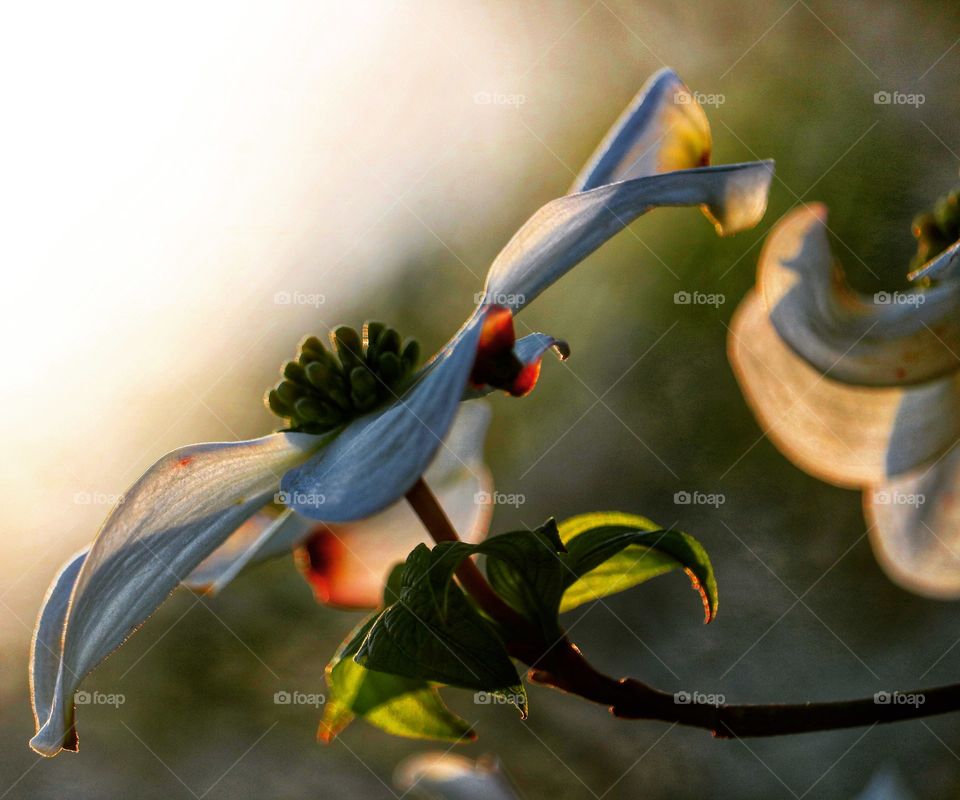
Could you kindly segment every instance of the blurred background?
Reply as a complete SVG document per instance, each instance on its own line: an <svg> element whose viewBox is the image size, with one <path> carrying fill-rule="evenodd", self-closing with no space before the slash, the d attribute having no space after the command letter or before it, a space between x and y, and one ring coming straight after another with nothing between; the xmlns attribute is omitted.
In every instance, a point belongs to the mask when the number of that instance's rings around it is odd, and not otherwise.
<svg viewBox="0 0 960 800"><path fill-rule="evenodd" d="M805 199L829 203L836 253L863 289L900 287L911 253L910 218L956 184L960 157L960 12L955 2L776 0L772 2L382 2L359 3L22 4L4 9L0 37L4 233L2 240L3 465L0 570L0 797L390 797L395 764L430 745L394 739L358 722L327 748L313 741L319 708L274 705L276 690L323 691L323 665L360 615L318 607L288 559L249 572L213 600L180 592L85 683L87 689L124 695L123 705L80 708L81 753L44 761L26 747L33 730L27 691L28 639L46 587L59 565L91 538L116 497L162 453L189 442L256 437L274 425L260 399L301 336L374 316L420 338L432 353L467 315L490 262L519 224L560 193L649 74L669 64L703 97L713 127L716 163L776 157L777 174L766 219L757 230L721 241L696 210L659 210L638 221L543 296L521 318L521 329L546 330L571 341L570 362L545 361L540 386L522 402L498 396L487 452L500 492L523 495L524 503L496 509L494 532L604 507L640 513L700 537L715 561L722 599L719 619L705 629L696 597L676 574L570 615L572 634L599 668L677 690L723 693L730 702L824 700L958 680L960 657L957 606L910 596L880 573L866 540L858 493L831 488L794 469L760 433L725 362L726 322L751 284L762 236L783 212ZM457 752L495 755L523 797L853 798L880 775L898 774L899 796L939 798L960 794L960 717L747 743L714 741L703 731L614 720L600 707L534 687L526 723L506 706L476 706L469 692L447 691L450 704L478 727L480 741ZM677 504L676 492L717 493L716 506ZM718 294L714 305L675 304L682 291ZM883 92L914 97L884 104Z"/></svg>

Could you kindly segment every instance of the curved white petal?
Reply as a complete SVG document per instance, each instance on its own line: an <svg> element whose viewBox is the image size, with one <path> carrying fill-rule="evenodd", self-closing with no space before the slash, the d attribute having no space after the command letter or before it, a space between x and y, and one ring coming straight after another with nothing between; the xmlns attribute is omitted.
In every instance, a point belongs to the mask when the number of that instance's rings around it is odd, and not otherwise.
<svg viewBox="0 0 960 800"><path fill-rule="evenodd" d="M77 578L88 552L88 548L74 555L61 569L48 589L37 622L31 644L30 665L30 677L31 700L35 724L37 730L49 718L59 670L63 631L70 600ZM77 750L76 732L71 727L64 737L64 749Z"/></svg>
<svg viewBox="0 0 960 800"><path fill-rule="evenodd" d="M420 372L416 385L386 408L355 420L337 438L310 460L285 474L281 482L284 503L306 517L327 522L350 522L377 514L402 497L425 471L447 435L466 387L476 356L483 321L488 309L480 308L429 365Z"/></svg>
<svg viewBox="0 0 960 800"><path fill-rule="evenodd" d="M760 258L758 280L771 319L780 336L809 363L839 381L868 386L895 386L924 382L960 368L960 281L951 281L931 288L897 292L881 292L871 297L852 290L831 254L826 225L827 211L823 205L813 204L793 210L776 225L766 242Z"/></svg>
<svg viewBox="0 0 960 800"><path fill-rule="evenodd" d="M873 388L852 386L831 380L809 365L782 341L769 319L764 304L754 291L740 305L732 321L728 344L730 361L745 397L770 439L799 467L821 479L840 486L855 487L878 484L939 456L960 434L960 377L956 374L915 387L897 388Z"/></svg>
<svg viewBox="0 0 960 800"><path fill-rule="evenodd" d="M147 619L173 589L244 520L272 499L283 471L304 460L318 445L318 437L301 434L276 434L252 441L195 445L177 450L161 458L132 487L108 517L76 578L64 627L62 651L52 697L46 698L51 683L43 677L44 698L34 701L37 708L50 710L30 745L42 755L54 755L66 744L72 744L73 694L83 678ZM58 604L64 595L57 592Z"/></svg>
<svg viewBox="0 0 960 800"><path fill-rule="evenodd" d="M675 72L665 67L652 76L621 115L585 166L571 188L570 193L585 191L602 185L633 178L700 166L708 164L711 150L711 134L707 117L693 95Z"/></svg>
<svg viewBox="0 0 960 800"><path fill-rule="evenodd" d="M894 580L913 592L932 597L946 599L960 598L960 445L955 445L949 453L931 466L921 468L879 487L864 491L864 511L876 557L885 570Z"/></svg>
<svg viewBox="0 0 960 800"><path fill-rule="evenodd" d="M373 608L381 603L384 585L393 566L403 561L418 544L431 541L422 524L405 500L401 500L373 517L352 523L315 525L314 533L299 560L320 601L351 608ZM462 540L476 543L487 535L492 510L492 478L483 460L483 444L490 418L489 406L482 402L463 403L449 435L424 476Z"/></svg>
<svg viewBox="0 0 960 800"><path fill-rule="evenodd" d="M410 793L440 800L518 800L519 796L499 768L499 764L486 758L476 761L448 752L422 753L409 757L398 766L394 775L395 786L405 796Z"/></svg>
<svg viewBox="0 0 960 800"><path fill-rule="evenodd" d="M765 211L769 186L773 172L772 161L683 170L627 180L559 198L542 207L521 227L496 258L487 277L484 296L515 311L523 307L592 252L642 214L658 206L704 206L714 220L719 233L728 234L751 227L757 223Z"/></svg>

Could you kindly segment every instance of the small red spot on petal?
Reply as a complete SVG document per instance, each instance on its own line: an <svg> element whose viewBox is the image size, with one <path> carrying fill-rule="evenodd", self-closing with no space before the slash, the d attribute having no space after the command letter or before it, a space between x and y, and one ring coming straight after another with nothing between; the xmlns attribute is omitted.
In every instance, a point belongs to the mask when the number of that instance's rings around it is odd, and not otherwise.
<svg viewBox="0 0 960 800"><path fill-rule="evenodd" d="M541 366L541 359L538 358L535 362L525 365L517 376L509 390L511 395L515 397L521 397L530 393L536 385L539 377Z"/></svg>
<svg viewBox="0 0 960 800"><path fill-rule="evenodd" d="M337 558L341 545L337 538L326 526L319 525L295 555L295 560L305 578L312 588L317 601L324 604L330 602L332 591L332 573L337 562Z"/></svg>
<svg viewBox="0 0 960 800"><path fill-rule="evenodd" d="M184 456L179 459L177 463L178 467L185 467L194 461L194 456Z"/></svg>

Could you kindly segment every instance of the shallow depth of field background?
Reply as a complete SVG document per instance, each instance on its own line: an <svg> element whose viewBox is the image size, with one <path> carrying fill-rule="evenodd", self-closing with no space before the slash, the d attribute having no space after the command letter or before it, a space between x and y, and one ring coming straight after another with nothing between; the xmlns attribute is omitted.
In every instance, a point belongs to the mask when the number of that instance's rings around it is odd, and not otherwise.
<svg viewBox="0 0 960 800"><path fill-rule="evenodd" d="M0 55L8 121L1 136L8 228L3 237L3 535L0 562L0 797L388 797L391 772L403 757L431 746L392 738L359 722L328 748L313 742L318 709L273 704L275 691L322 692L324 663L360 615L318 608L288 559L248 573L214 600L178 593L84 687L126 696L122 707L80 707L81 752L46 761L32 753L26 670L29 634L47 584L60 563L92 537L115 496L161 454L183 443L257 436L273 425L260 399L301 335L376 316L436 349L467 315L491 259L528 215L565 190L584 159L646 78L665 63L717 104L709 107L717 164L773 156L778 168L767 216L758 230L720 241L696 210L663 210L645 216L544 295L519 319L520 330L545 330L569 339L574 355L565 366L547 358L537 391L524 401L498 397L487 453L501 492L524 495L524 504L496 510L495 532L599 508L638 512L697 535L714 558L721 594L720 618L705 629L696 595L674 574L572 616L572 635L599 667L669 689L721 693L730 701L822 700L957 681L960 669L958 606L915 598L888 582L869 552L857 493L830 488L793 468L760 434L725 361L726 322L750 285L764 231L800 199L828 202L838 255L862 289L898 288L911 253L910 219L956 183L960 157L960 14L954 2L626 2L280 4L131 8L121 4L10 11ZM477 726L481 739L459 753L496 754L524 797L852 798L879 774L897 774L915 798L954 797L960 787L960 717L937 718L899 726L747 742L713 741L705 731L614 720L600 707L534 687L527 723L506 707L475 705L469 692L447 691L450 704ZM674 504L680 490L723 494L720 508ZM722 294L720 307L675 304L679 291ZM877 104L875 92L923 94L923 105Z"/></svg>

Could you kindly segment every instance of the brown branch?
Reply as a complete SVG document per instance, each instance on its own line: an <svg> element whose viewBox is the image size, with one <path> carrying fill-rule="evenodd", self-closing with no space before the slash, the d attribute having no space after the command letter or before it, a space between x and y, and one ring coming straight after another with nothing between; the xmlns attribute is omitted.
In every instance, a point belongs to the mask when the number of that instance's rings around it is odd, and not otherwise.
<svg viewBox="0 0 960 800"><path fill-rule="evenodd" d="M576 645L565 638L552 644L544 641L539 631L495 593L472 559L466 559L457 570L457 578L483 609L509 633L507 644L511 655L530 666L528 679L607 706L619 718L657 720L707 729L717 738L761 737L840 729L895 722L960 711L960 684L903 692L884 692L886 703L879 695L853 700L795 704L734 705L693 702L696 698L686 694L669 694L631 678L616 679L599 672L586 660ZM407 499L435 541L458 541L459 537L431 491L421 478L407 494Z"/></svg>

